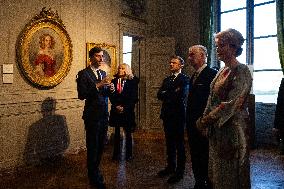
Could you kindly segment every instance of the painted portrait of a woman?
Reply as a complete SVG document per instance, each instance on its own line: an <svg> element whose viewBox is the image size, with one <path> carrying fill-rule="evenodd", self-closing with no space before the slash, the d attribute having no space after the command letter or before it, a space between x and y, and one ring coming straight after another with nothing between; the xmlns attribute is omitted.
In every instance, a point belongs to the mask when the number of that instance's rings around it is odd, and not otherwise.
<svg viewBox="0 0 284 189"><path fill-rule="evenodd" d="M51 35L46 33L39 36L39 47L38 52L35 58L34 63L35 71L38 75L48 77L52 77L56 72L56 62L54 50L55 42L54 38Z"/></svg>

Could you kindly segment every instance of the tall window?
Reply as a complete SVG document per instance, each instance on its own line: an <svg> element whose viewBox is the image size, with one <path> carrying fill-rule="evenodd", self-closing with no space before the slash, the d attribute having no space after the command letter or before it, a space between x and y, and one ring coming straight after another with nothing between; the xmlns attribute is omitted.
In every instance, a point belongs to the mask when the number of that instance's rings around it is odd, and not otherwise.
<svg viewBox="0 0 284 189"><path fill-rule="evenodd" d="M131 66L132 54L132 37L128 36L123 36L123 63L125 63Z"/></svg>
<svg viewBox="0 0 284 189"><path fill-rule="evenodd" d="M282 76L281 68L278 53L276 18L276 5L275 0L238 0L236 1L220 0L220 27L222 31L228 28L234 28L241 32L246 39L246 41L243 47L244 50L242 55L237 59L242 63L252 64L254 69L253 74L253 91L257 102L272 103L276 103L277 99L277 96ZM248 41L252 44L246 47Z"/></svg>

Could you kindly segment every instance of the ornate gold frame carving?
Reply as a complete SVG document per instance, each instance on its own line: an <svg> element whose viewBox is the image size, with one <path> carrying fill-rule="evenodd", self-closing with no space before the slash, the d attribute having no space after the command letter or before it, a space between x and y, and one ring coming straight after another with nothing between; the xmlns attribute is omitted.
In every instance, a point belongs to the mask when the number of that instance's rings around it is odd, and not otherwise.
<svg viewBox="0 0 284 189"><path fill-rule="evenodd" d="M68 34L62 21L59 17L57 12L58 11L54 12L50 9L48 10L44 7L41 12L32 19L25 27L18 40L16 49L17 57L18 64L24 76L34 85L41 88L50 88L55 86L59 84L65 78L69 71L71 66L72 58L72 47L71 40ZM52 36L52 41L54 48L52 53L52 65L54 62L53 69L53 73L48 75L44 72L40 75L36 68L35 59L39 56L40 52L40 43L39 45L40 37L44 35L48 35ZM46 62L42 61L41 66L46 66ZM47 68L41 68L44 70Z"/></svg>
<svg viewBox="0 0 284 189"><path fill-rule="evenodd" d="M108 75L112 77L117 71L117 52L116 47L117 46L108 44L102 43L87 43L86 46L86 61L87 59L86 66L87 66L90 64L89 59L89 51L94 47L101 47L104 51L104 56L106 63L109 67L103 68L108 74Z"/></svg>

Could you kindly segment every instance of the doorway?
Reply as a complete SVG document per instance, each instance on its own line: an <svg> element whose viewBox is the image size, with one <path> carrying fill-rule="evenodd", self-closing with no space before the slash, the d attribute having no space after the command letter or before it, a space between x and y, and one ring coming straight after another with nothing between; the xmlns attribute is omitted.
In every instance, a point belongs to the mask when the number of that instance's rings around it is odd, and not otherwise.
<svg viewBox="0 0 284 189"><path fill-rule="evenodd" d="M137 127L137 129L141 128L142 123L141 122L141 106L143 98L143 92L142 94L143 88L143 80L141 76L143 76L143 74L141 70L141 66L143 61L142 53L144 49L144 41L142 37L129 34L123 34L122 43L122 62L128 64L131 68L134 75L139 78L138 91L138 103L136 104L135 111L135 116Z"/></svg>

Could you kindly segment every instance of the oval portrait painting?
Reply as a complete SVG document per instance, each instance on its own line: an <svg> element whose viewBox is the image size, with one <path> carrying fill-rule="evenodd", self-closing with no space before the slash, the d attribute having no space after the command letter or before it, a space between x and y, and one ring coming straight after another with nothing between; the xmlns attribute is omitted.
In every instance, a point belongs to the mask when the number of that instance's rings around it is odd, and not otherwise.
<svg viewBox="0 0 284 189"><path fill-rule="evenodd" d="M65 27L56 15L56 14L49 10L47 11L43 10L40 15L35 16L38 19L33 19L31 23L27 25L20 39L19 46L17 53L18 58L19 66L22 70L22 72L29 81L36 86L41 87L48 88L53 87L59 84L64 78L68 73L70 69L72 58L72 47L70 38L65 29Z"/></svg>

